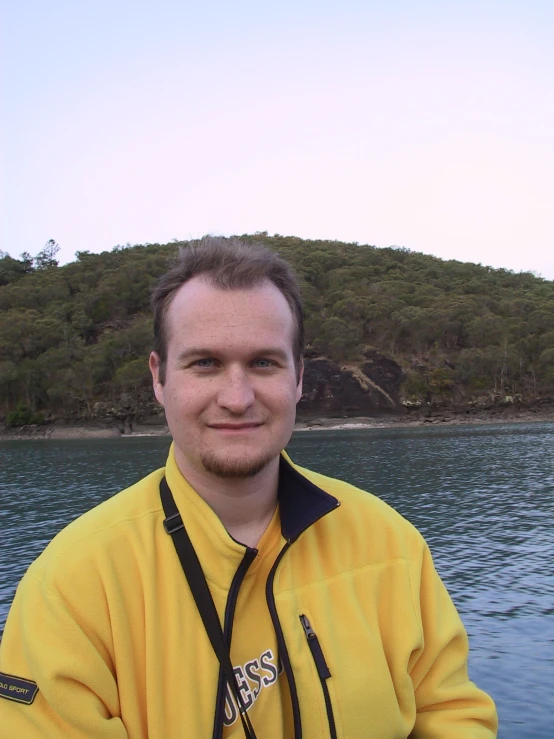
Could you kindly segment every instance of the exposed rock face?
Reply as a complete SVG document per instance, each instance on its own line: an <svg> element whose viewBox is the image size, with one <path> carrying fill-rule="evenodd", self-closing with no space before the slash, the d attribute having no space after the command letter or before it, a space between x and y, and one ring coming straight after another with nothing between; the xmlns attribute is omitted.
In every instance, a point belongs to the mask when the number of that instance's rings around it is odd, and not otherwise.
<svg viewBox="0 0 554 739"><path fill-rule="evenodd" d="M368 361L361 366L361 369L366 376L388 394L394 402L396 406L400 406L400 401L399 396L400 386L404 378L404 374L400 365L393 360L382 355L375 351L367 351L365 355Z"/></svg>
<svg viewBox="0 0 554 739"><path fill-rule="evenodd" d="M347 365L342 367L325 358L306 358L302 398L298 406L298 418L306 418L321 416L369 416L395 412L405 412L399 400L399 390L403 375L401 367L395 362L375 352L371 352L367 354L368 361L360 367Z"/></svg>

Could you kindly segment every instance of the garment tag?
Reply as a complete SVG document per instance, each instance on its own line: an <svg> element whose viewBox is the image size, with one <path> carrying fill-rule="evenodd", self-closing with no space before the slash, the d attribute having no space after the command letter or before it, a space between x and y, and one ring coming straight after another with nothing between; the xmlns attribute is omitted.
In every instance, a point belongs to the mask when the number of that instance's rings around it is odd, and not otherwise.
<svg viewBox="0 0 554 739"><path fill-rule="evenodd" d="M0 697L4 698L28 705L32 704L39 689L35 682L0 672Z"/></svg>

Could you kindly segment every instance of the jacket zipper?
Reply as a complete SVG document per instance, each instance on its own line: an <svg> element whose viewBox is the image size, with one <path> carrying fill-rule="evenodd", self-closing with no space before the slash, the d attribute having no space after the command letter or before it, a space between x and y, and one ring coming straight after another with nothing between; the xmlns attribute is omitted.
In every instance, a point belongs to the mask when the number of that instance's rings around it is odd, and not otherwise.
<svg viewBox="0 0 554 739"><path fill-rule="evenodd" d="M223 633L225 642L230 651L234 616L239 593L241 585L248 570L258 553L257 549L248 547L243 558L236 571L230 587L225 609ZM223 716L225 699L226 681L222 670L220 667L216 702L216 706L212 739L221 739L223 732Z"/></svg>
<svg viewBox="0 0 554 739"><path fill-rule="evenodd" d="M308 645L312 654L319 677L324 697L331 739L336 739L337 737L333 711L331 700L326 680L331 677L331 673L325 659L319 640L308 619L305 615L300 615L299 618L305 633Z"/></svg>

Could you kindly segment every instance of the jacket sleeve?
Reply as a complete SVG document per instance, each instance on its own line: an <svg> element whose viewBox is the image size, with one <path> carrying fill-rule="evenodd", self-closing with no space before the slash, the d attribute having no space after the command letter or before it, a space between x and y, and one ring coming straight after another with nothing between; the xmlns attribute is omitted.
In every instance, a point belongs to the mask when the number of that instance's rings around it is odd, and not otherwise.
<svg viewBox="0 0 554 739"><path fill-rule="evenodd" d="M19 585L7 622L0 648L0 673L36 683L38 691L31 705L0 697L0 739L13 739L17 737L28 739L127 739L127 732L120 716L117 686L112 662L108 650L98 635L58 593L48 591L29 571Z"/></svg>
<svg viewBox="0 0 554 739"><path fill-rule="evenodd" d="M428 548L425 544L420 562L419 587L413 594L420 614L423 636L423 647L412 655L410 673L414 688L416 703L416 721L411 737L419 739L491 739L497 736L498 722L493 700L469 680L467 669L468 649L467 635L452 600L436 571Z"/></svg>

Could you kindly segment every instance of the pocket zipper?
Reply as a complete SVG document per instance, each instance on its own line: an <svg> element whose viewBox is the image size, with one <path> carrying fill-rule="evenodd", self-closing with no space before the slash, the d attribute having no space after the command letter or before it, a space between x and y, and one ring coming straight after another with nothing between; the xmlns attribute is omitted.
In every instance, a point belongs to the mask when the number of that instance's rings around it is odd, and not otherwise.
<svg viewBox="0 0 554 739"><path fill-rule="evenodd" d="M308 619L305 615L300 615L299 617L318 673L325 701L331 739L337 739L334 717L329 691L326 680L331 677L331 673L325 659L319 640Z"/></svg>

